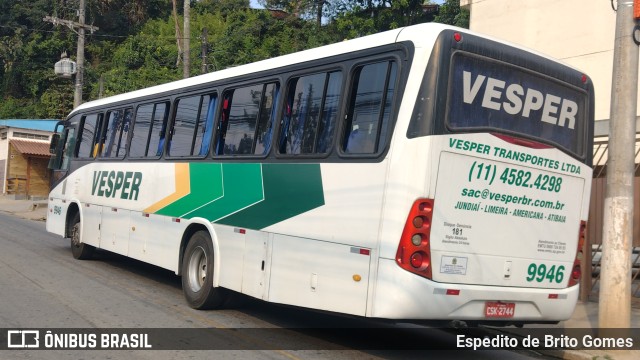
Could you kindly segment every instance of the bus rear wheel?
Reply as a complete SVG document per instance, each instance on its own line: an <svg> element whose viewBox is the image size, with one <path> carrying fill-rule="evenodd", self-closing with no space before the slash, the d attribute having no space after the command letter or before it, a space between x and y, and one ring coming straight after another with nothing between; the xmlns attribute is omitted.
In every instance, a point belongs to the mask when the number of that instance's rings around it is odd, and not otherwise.
<svg viewBox="0 0 640 360"><path fill-rule="evenodd" d="M209 235L206 231L196 231L191 237L183 255L182 270L182 285L184 294L189 306L195 309L210 309L219 308L224 303L225 297L224 289L213 286L213 274L214 270L213 249L211 239Z"/></svg>
<svg viewBox="0 0 640 360"><path fill-rule="evenodd" d="M71 248L72 254L75 259L84 260L91 258L96 247L81 242L80 219L80 215L76 213L72 221L72 225L70 234L70 238Z"/></svg>

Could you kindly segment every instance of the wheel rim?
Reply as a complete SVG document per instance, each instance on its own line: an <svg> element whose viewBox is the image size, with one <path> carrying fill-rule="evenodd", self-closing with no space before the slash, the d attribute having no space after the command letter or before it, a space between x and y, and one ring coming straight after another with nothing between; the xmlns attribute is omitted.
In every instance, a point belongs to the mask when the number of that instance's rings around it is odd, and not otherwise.
<svg viewBox="0 0 640 360"><path fill-rule="evenodd" d="M78 247L80 246L79 226L79 225L77 222L73 227L72 229L71 240L73 246L77 248Z"/></svg>
<svg viewBox="0 0 640 360"><path fill-rule="evenodd" d="M201 290L206 280L207 274L207 256L205 250L201 247L196 247L192 253L189 259L188 270L188 279L190 288L193 292L197 292Z"/></svg>

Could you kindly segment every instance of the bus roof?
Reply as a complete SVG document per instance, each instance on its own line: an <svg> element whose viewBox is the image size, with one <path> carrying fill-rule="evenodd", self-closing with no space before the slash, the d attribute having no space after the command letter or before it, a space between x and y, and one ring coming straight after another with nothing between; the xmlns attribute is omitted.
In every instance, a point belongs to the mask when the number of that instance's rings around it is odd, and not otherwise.
<svg viewBox="0 0 640 360"><path fill-rule="evenodd" d="M454 27L437 23L418 24L407 28L401 28L333 44L323 46L243 65L167 83L84 103L72 111L71 115L82 110L127 100L133 98L141 97L159 94L180 88L185 88L226 78L230 78L264 70L273 69L312 60L376 47L396 42L400 33L406 29L411 29L411 41L418 47L434 40L430 37L426 37L424 33L434 34L433 39L443 30Z"/></svg>
<svg viewBox="0 0 640 360"><path fill-rule="evenodd" d="M530 52L578 71L581 71L557 59L552 58L535 50L522 47L522 46L471 31L467 29L461 29L448 25L437 23L424 23L370 35L354 39L267 59L218 71L158 85L87 102L79 106L71 112L70 116L85 109L111 104L136 98L154 95L224 79L305 62L323 58L376 47L401 41L411 41L416 48L431 47L441 32L447 29L458 29L467 33L479 36Z"/></svg>

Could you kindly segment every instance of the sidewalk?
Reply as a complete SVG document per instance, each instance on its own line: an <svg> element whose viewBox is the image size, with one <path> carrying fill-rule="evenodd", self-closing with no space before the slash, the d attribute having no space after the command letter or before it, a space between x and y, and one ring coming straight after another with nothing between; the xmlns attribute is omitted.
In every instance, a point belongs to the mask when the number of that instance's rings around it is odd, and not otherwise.
<svg viewBox="0 0 640 360"><path fill-rule="evenodd" d="M10 213L22 218L38 221L45 221L47 214L47 200L16 200L11 197L0 195L0 212ZM565 351L544 351L543 353L548 356L552 356L565 359L612 360L640 359L640 351L613 351L591 350L567 350ZM579 301L571 318L551 327L564 328L578 328L589 329L598 327L598 301L583 302ZM631 328L640 328L640 298L632 298L631 315ZM505 328L505 332L508 332L508 328ZM544 325L543 328L550 325Z"/></svg>
<svg viewBox="0 0 640 360"><path fill-rule="evenodd" d="M591 350L566 350L564 351L547 351L543 352L545 355L554 356L559 358L576 360L580 359L589 360L623 360L640 359L640 351ZM578 301L577 305L571 318L553 327L563 328L580 328L589 329L598 327L598 311L599 303L594 301L584 302ZM640 299L632 297L631 304L631 328L640 328Z"/></svg>
<svg viewBox="0 0 640 360"><path fill-rule="evenodd" d="M3 212L10 213L22 218L39 221L45 221L47 214L47 200L28 200L24 199L20 200L16 200L11 196L0 195L0 211Z"/></svg>

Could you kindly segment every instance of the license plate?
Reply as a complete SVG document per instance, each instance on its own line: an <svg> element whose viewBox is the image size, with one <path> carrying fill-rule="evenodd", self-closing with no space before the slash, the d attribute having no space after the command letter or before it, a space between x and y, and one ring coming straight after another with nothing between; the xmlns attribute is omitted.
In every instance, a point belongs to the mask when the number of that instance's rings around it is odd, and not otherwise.
<svg viewBox="0 0 640 360"><path fill-rule="evenodd" d="M485 302L485 318L511 318L514 316L515 308L515 303L493 302Z"/></svg>

